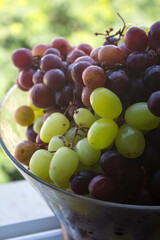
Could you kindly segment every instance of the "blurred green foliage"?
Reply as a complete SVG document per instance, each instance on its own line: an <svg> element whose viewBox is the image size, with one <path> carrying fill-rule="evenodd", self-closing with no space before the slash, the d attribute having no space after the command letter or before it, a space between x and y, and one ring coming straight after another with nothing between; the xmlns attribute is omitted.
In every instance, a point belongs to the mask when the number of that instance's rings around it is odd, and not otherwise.
<svg viewBox="0 0 160 240"><path fill-rule="evenodd" d="M131 22L139 26L142 25L146 25L150 26L153 22L157 21L159 16L160 2L159 0L129 0L131 1L123 0L73 0L75 1L69 0L31 0L33 1L25 0L0 0L0 80L0 101L5 93L15 81L17 74L17 69L11 64L11 54L13 50L22 47L33 48L33 46L39 43L50 43L53 38L60 36L66 37L73 46L83 42L86 42L94 47L102 45L104 40L102 36L95 36L94 32L103 32L110 27L114 27L115 31L122 27L122 22L115 12L119 12L126 22ZM0 151L0 183L14 179L17 179L13 169L15 169L4 154Z"/></svg>

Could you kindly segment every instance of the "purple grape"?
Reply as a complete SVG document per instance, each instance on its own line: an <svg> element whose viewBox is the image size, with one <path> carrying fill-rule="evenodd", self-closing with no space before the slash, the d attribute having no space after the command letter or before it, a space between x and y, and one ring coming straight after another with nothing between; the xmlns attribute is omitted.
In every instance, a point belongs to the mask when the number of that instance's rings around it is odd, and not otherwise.
<svg viewBox="0 0 160 240"><path fill-rule="evenodd" d="M154 23L150 28L148 34L148 42L149 46L155 48L159 48L160 46L160 40L159 42L160 36L160 21L158 21Z"/></svg>
<svg viewBox="0 0 160 240"><path fill-rule="evenodd" d="M117 192L117 186L113 179L107 176L102 175L98 175L93 178L92 179L89 184L89 193L95 198L101 200L110 201L114 201L116 200Z"/></svg>
<svg viewBox="0 0 160 240"><path fill-rule="evenodd" d="M160 90L160 65L154 65L150 67L146 70L144 77L144 84L147 89L151 92L157 91Z"/></svg>
<svg viewBox="0 0 160 240"><path fill-rule="evenodd" d="M105 87L109 89L119 96L120 98L120 96L124 96L124 95L127 91L129 87L129 80L127 75L125 71L121 70L116 70L118 71L110 71L107 75L107 79L105 85Z"/></svg>
<svg viewBox="0 0 160 240"><path fill-rule="evenodd" d="M152 114L153 114L158 117L160 117L160 91L155 91L157 92L153 92L149 98L147 103L148 107Z"/></svg>
<svg viewBox="0 0 160 240"><path fill-rule="evenodd" d="M103 169L106 174L112 177L117 178L123 175L127 171L128 167L128 159L115 150L112 150L105 153L103 153L100 159L101 168Z"/></svg>

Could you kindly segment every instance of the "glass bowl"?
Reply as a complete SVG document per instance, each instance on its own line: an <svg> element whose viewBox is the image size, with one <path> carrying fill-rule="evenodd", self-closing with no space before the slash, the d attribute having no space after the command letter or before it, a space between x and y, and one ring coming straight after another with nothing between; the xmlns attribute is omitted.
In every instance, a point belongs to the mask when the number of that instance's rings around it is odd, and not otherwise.
<svg viewBox="0 0 160 240"><path fill-rule="evenodd" d="M114 203L97 200L73 194L58 188L40 179L32 174L13 157L14 149L17 143L22 140L26 139L25 134L25 129L15 123L13 119L13 114L16 108L21 105L27 104L28 99L27 97L28 93L23 92L14 85L8 92L1 104L0 113L0 142L2 147L15 166L23 176L43 197L48 205L58 218L62 227L65 232L64 239L67 240L139 240L160 240L160 206L140 206Z"/></svg>

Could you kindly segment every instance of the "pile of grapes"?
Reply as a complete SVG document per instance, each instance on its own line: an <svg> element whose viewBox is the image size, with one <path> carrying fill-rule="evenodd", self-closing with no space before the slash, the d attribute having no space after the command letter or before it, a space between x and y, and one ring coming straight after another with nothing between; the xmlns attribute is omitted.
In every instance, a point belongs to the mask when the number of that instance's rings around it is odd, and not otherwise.
<svg viewBox="0 0 160 240"><path fill-rule="evenodd" d="M74 47L63 37L56 38L49 44L39 44L30 49L22 48L15 50L12 55L12 61L19 71L16 81L18 88L24 91L28 91L28 105L23 105L16 109L14 116L16 123L26 127L26 139L17 144L15 151L15 158L21 163L27 167L30 172L45 181L58 187L74 193L106 201L111 201L120 203L146 205L160 205L160 130L159 126L160 120L160 21L156 22L149 28L128 25L123 21L124 25L116 34L112 34L112 27L103 34L105 39L103 44L93 49L89 44L83 43Z"/></svg>

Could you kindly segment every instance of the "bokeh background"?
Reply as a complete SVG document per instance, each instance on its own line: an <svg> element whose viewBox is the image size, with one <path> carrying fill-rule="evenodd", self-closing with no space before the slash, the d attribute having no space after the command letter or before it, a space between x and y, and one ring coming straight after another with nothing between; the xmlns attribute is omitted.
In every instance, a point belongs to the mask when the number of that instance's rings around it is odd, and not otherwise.
<svg viewBox="0 0 160 240"><path fill-rule="evenodd" d="M84 42L90 44L93 48L102 45L104 40L102 36L95 36L94 32L105 32L109 27L113 27L115 32L122 27L122 22L115 12L118 12L124 19L126 23L132 23L138 26L146 25L149 26L156 21L160 20L160 13L159 15L160 4L159 0L101 0L38 0L0 0L0 102L7 91L15 82L17 74L17 69L11 64L11 55L13 51L18 48L24 47L32 49L35 44L42 43L50 43L55 38L59 36L66 37L73 47ZM0 184L11 181L17 180L22 178L10 161L0 148Z"/></svg>

